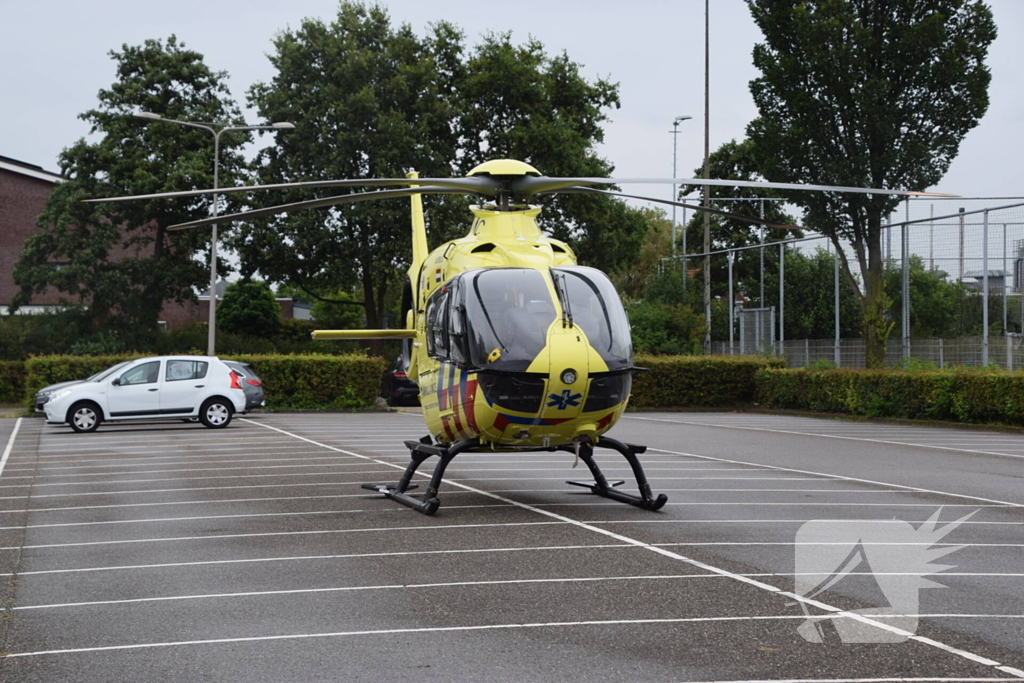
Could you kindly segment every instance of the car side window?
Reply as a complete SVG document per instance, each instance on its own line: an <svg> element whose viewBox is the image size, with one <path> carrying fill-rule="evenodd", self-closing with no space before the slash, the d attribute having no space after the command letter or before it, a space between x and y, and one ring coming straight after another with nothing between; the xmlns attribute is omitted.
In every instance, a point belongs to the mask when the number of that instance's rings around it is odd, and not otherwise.
<svg viewBox="0 0 1024 683"><path fill-rule="evenodd" d="M155 383L158 381L160 361L152 361L131 368L120 376L120 386Z"/></svg>
<svg viewBox="0 0 1024 683"><path fill-rule="evenodd" d="M185 360L168 360L165 378L166 381L199 380L205 377L208 369L208 363L203 361Z"/></svg>

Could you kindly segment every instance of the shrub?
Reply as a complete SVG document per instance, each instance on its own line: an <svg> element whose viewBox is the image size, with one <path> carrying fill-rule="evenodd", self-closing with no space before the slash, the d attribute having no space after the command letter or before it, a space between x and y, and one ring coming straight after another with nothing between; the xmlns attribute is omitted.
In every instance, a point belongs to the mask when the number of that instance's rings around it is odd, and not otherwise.
<svg viewBox="0 0 1024 683"><path fill-rule="evenodd" d="M752 403L755 396L754 376L760 370L767 368L784 367L785 361L781 359L740 356L638 356L636 363L651 370L647 373L635 373L630 408L707 407L740 406Z"/></svg>
<svg viewBox="0 0 1024 683"><path fill-rule="evenodd" d="M996 423L1024 425L1024 372L994 372L990 369L971 369L927 370L915 365L911 370L838 370L817 372L804 370L766 369L759 371L755 377L757 401L766 407L797 409L878 417L892 417L914 419L934 419L973 423Z"/></svg>
<svg viewBox="0 0 1024 683"><path fill-rule="evenodd" d="M358 409L371 407L379 393L381 377L386 364L383 358L358 355L322 355L297 356L275 355L235 355L234 360L250 363L263 382L269 408L288 409Z"/></svg>
<svg viewBox="0 0 1024 683"><path fill-rule="evenodd" d="M21 401L25 394L25 371L24 362L20 361L0 361L0 403L16 403Z"/></svg>

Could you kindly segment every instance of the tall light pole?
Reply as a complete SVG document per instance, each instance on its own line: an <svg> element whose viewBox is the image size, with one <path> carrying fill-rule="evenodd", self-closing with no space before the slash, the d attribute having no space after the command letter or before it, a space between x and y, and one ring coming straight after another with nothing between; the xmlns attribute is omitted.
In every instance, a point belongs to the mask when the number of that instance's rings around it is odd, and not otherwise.
<svg viewBox="0 0 1024 683"><path fill-rule="evenodd" d="M151 112L138 112L134 116L150 121L157 121L177 124L206 130L214 136L214 171L213 190L219 189L219 142L221 134L225 132L247 130L291 130L295 128L294 124L287 122L279 122L267 125L236 126L184 121L168 119ZM215 356L216 300L217 268L217 224L213 223L211 237L210 274L210 291L207 356ZM218 194L213 194L213 217L218 217Z"/></svg>
<svg viewBox="0 0 1024 683"><path fill-rule="evenodd" d="M711 299L710 248L710 216L709 212L704 212L704 223L703 250L705 254L703 267L704 283L704 304L706 327L704 342L704 350L706 354L711 354ZM709 53L709 0L705 0L705 97L704 120L704 158L703 175L705 180L710 178L709 145L709 112L710 90L709 67L710 60ZM703 206L707 209L710 205L710 186L704 185Z"/></svg>
<svg viewBox="0 0 1024 683"><path fill-rule="evenodd" d="M673 124L673 130L671 132L673 136L673 167L672 174L673 180L676 176L677 146L678 127L680 122L691 119L693 116L683 115L675 117ZM674 258L676 254L676 208L673 204L672 211L672 220L671 235L672 239L671 254ZM673 202L677 201L676 192L676 186L673 182L671 199Z"/></svg>

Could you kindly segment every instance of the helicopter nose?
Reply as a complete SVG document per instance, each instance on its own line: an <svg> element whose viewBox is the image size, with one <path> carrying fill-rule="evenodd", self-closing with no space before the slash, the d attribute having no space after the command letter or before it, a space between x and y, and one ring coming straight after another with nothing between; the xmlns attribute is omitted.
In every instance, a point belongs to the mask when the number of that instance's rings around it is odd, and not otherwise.
<svg viewBox="0 0 1024 683"><path fill-rule="evenodd" d="M556 326L549 336L548 351L548 391L543 408L544 418L561 419L575 418L581 412L585 401L590 363L590 347L586 340L569 328L564 330Z"/></svg>

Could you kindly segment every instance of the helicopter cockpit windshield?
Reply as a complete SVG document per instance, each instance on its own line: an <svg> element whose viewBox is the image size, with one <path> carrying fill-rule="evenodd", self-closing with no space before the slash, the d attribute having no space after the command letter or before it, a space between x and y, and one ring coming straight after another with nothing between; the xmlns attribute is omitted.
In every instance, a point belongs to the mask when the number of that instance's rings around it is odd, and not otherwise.
<svg viewBox="0 0 1024 683"><path fill-rule="evenodd" d="M629 368L632 360L629 326L618 295L604 274L594 269L574 266L555 268L549 272L522 268L492 268L466 271L430 297L426 310L428 350L433 357L449 360L463 367L513 372L524 372L548 344L547 331L558 315L560 307L567 323L570 319L583 330L591 344L607 363L610 371ZM558 307L552 296L552 288L558 293Z"/></svg>
<svg viewBox="0 0 1024 683"><path fill-rule="evenodd" d="M567 311L574 325L578 325L585 333L591 345L608 365L609 371L631 368L632 364L632 349L629 323L619 296L606 275L597 269L581 266L565 266L552 269L563 308Z"/></svg>
<svg viewBox="0 0 1024 683"><path fill-rule="evenodd" d="M460 276L458 284L458 299L464 307L466 324L466 357L472 366L513 371L524 371L547 345L547 330L556 317L556 310L544 273L532 269L503 268L470 271Z"/></svg>

